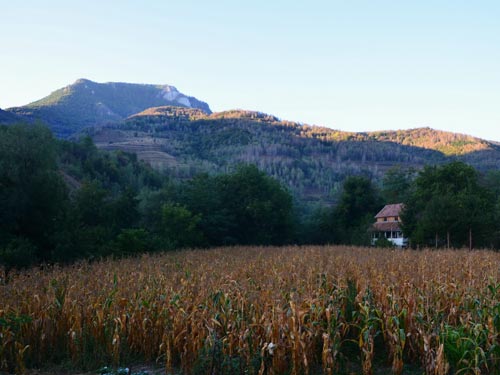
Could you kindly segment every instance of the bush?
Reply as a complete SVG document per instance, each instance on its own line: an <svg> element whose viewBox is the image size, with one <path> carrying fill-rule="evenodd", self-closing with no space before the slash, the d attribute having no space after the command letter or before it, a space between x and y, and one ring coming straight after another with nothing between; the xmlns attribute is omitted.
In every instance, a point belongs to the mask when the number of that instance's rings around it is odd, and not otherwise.
<svg viewBox="0 0 500 375"><path fill-rule="evenodd" d="M115 252L118 254L129 254L140 253L152 250L151 242L149 239L149 234L146 230L142 229L123 229L116 239L114 245Z"/></svg>
<svg viewBox="0 0 500 375"><path fill-rule="evenodd" d="M375 246L378 248L394 248L395 246L391 241L384 237L377 239L376 243L375 241Z"/></svg>
<svg viewBox="0 0 500 375"><path fill-rule="evenodd" d="M36 246L31 243L28 239L22 238L16 238L9 242L9 243L4 249L0 249L0 263L8 270L15 267L20 268L27 267L31 265L35 262Z"/></svg>

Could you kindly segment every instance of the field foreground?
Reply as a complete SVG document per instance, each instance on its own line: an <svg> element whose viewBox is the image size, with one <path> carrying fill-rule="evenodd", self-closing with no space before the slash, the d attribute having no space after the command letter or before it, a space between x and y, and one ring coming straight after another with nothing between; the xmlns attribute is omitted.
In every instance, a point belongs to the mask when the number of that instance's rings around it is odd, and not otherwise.
<svg viewBox="0 0 500 375"><path fill-rule="evenodd" d="M500 254L488 251L400 251L345 247L309 247L263 248L236 247L203 251L187 251L119 260L110 260L61 268L35 269L11 276L9 283L0 286L0 373L22 373L23 369L62 363L79 368L95 369L101 365L118 365L133 361L158 361L164 364L167 373L177 371L200 374L372 373L379 366L397 374L406 373L408 364L427 374L465 373L500 373Z"/></svg>

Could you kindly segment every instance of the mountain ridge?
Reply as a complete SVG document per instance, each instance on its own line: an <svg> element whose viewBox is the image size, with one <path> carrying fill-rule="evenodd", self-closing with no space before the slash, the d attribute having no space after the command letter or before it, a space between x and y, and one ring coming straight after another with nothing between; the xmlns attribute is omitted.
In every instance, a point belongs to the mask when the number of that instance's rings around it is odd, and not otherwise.
<svg viewBox="0 0 500 375"><path fill-rule="evenodd" d="M54 91L45 97L21 107L7 108L8 112L18 115L29 121L40 120L48 125L58 137L66 138L80 131L85 127L96 125L110 121L117 121L148 108L163 105L172 105L197 108L207 113L212 113L208 104L197 99L179 92L175 86L167 85L141 84L118 82L97 83L87 79L79 79L72 84Z"/></svg>
<svg viewBox="0 0 500 375"><path fill-rule="evenodd" d="M212 113L208 104L180 93L173 85L132 84L120 82L98 83L85 79L80 80L28 105L0 112L0 118L17 119L32 121L39 118L46 122L58 137L75 139L83 134L89 134L100 149L133 152L145 162L178 178L190 178L199 173L227 173L239 163L252 163L290 188L297 196L310 201L331 201L339 191L345 176L361 173L379 181L390 167L418 168L431 164L440 164L452 160L462 160L481 170L500 169L500 145L473 136L431 129L427 127L404 130L383 130L372 132L350 132L285 120L262 112L238 109Z"/></svg>
<svg viewBox="0 0 500 375"><path fill-rule="evenodd" d="M404 130L355 133L281 120L277 117L260 112L237 110L205 114L197 110L178 107L158 107L148 109L121 121L86 130L99 148L107 150L119 150L136 153L138 157L156 168L180 178L189 178L198 173L227 173L237 164L246 163L254 164L289 187L295 195L307 201L331 201L340 190L344 177L355 174L364 174L379 181L391 167L420 168L428 164L441 164L453 160L463 160L482 170L500 168L500 147L490 142L466 135L423 128Z"/></svg>
<svg viewBox="0 0 500 375"><path fill-rule="evenodd" d="M304 124L292 121L281 120L276 116L257 111L244 110L240 109L215 112L208 115L198 110L165 106L149 108L141 112L128 117L125 122L140 118L155 117L166 119L171 118L180 118L193 121L198 120L227 119L246 119L258 122L285 124L291 126L302 126L306 132L310 132L320 139L340 141L347 141L351 140L364 141L394 142L399 144L424 148L439 151L448 156L461 155L480 150L486 150L500 146L497 142L491 141L465 134L434 129L430 127L417 127L408 129L353 132L334 129L322 126Z"/></svg>

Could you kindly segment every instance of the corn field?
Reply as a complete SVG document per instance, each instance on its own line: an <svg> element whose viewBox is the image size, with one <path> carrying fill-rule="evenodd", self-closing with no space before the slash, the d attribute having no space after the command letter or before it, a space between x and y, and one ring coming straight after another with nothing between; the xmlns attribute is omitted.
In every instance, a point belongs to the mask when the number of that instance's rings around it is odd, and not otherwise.
<svg viewBox="0 0 500 375"><path fill-rule="evenodd" d="M255 248L241 247L179 252L78 264L66 267L49 267L33 269L13 275L0 288L0 373L23 373L25 369L51 363L69 362L77 368L95 368L103 364L121 365L131 360L158 361L164 364L166 373L199 374L337 374L354 372L371 375L379 365L394 374L402 374L407 365L414 366L427 375L500 373L500 254L488 251L405 251L326 246L322 247Z"/></svg>

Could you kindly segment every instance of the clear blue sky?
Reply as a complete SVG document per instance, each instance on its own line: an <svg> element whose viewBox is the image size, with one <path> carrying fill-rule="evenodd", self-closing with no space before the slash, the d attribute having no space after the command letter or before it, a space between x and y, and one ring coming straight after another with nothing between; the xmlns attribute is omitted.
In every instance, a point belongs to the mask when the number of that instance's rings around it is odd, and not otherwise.
<svg viewBox="0 0 500 375"><path fill-rule="evenodd" d="M27 104L82 77L101 82L113 81L172 84L182 92L208 102L213 111L241 108L271 113L285 119L355 131L409 128L423 126L465 133L500 141L500 1L439 0L399 1L390 0L278 1L126 1L0 0L0 108Z"/></svg>

